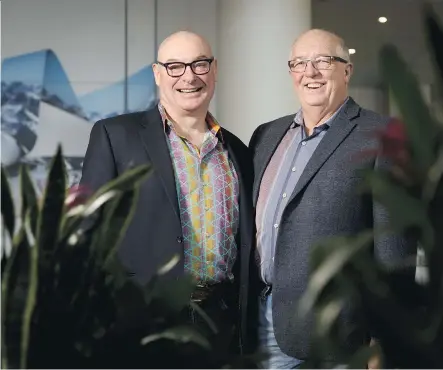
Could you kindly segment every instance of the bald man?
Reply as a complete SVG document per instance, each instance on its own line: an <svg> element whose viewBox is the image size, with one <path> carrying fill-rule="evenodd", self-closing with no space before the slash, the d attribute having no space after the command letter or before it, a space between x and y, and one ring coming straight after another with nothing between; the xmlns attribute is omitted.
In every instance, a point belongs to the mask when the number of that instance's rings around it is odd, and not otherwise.
<svg viewBox="0 0 443 370"><path fill-rule="evenodd" d="M190 273L198 283L191 299L201 306L220 329L215 344L222 355L233 339L234 326L246 318L249 263L252 249L253 223L251 194L253 177L251 156L248 149L237 137L222 127L208 110L215 88L217 73L217 62L207 41L197 34L182 31L169 36L159 47L157 60L152 66L159 93L159 104L147 111L122 115L98 121L92 129L83 167L82 184L96 189L125 172L128 168L149 163L155 171L141 186L136 211L119 250L120 259L131 275L142 284L147 283L158 269L176 254L181 256L180 262L171 272L172 278ZM191 310L188 319L204 331L208 328L199 315Z"/></svg>
<svg viewBox="0 0 443 370"><path fill-rule="evenodd" d="M296 315L300 298L306 289L309 277L309 264L311 246L328 236L354 234L373 227L386 224L388 215L369 197L363 196L357 190L362 178L354 171L358 168L375 168L385 165L382 158L357 161L360 153L376 146L373 132L382 128L387 122L387 118L359 106L348 94L348 87L353 68L348 50L341 38L325 30L310 30L299 37L293 44L288 64L290 77L301 107L298 112L261 125L254 132L250 144L253 155L255 176L253 192L253 203L256 208L257 254L259 258L260 280L263 286L260 302L260 345L271 353L265 368L293 368L299 366L301 361L309 358L312 327L312 317L300 318ZM362 313L349 302L339 321L340 330L346 334L339 346L346 352L350 353L369 340L369 331L361 319ZM415 244L396 237L377 239L373 246L373 252L384 264L391 265L402 261L405 256L416 254ZM325 367L335 359L325 357L321 366Z"/></svg>

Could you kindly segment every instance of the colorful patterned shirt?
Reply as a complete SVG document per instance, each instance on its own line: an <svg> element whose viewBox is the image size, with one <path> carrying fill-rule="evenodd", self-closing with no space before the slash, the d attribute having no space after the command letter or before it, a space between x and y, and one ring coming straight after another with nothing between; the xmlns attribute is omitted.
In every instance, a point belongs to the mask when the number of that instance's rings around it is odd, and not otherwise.
<svg viewBox="0 0 443 370"><path fill-rule="evenodd" d="M239 191L238 177L225 147L220 127L209 111L206 120L209 129L200 150L186 139L178 135L170 118L160 103L159 110L165 125L165 132L175 173L176 185L184 243L184 259L185 271L195 276L198 281L206 283L214 283L233 278L232 269L237 256L237 248L235 238L239 223L239 207L238 203Z"/></svg>

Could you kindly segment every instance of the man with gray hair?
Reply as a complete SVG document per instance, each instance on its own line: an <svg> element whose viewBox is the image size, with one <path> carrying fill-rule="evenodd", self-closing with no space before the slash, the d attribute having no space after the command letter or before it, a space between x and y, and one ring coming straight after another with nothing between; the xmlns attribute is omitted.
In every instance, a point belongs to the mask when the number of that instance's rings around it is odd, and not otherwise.
<svg viewBox="0 0 443 370"><path fill-rule="evenodd" d="M354 234L387 223L387 214L369 197L359 194L356 190L362 179L354 170L360 167L374 168L384 165L382 158L368 158L359 162L354 160L357 154L377 145L372 132L384 126L389 119L361 107L348 95L348 87L353 69L348 50L340 37L327 31L315 29L302 34L293 44L288 66L294 89L302 107L298 112L261 125L254 132L250 144L253 156L255 176L253 192L253 201L256 208L257 249L261 281L264 287L260 299L260 345L271 354L265 368L295 368L309 356L313 318L298 318L296 314L300 298L306 289L309 278L309 262L311 246L323 238L338 235ZM340 347L349 354L370 340L369 331L361 319L362 312L351 301L339 321L340 329L349 334ZM372 251L383 264L391 265L416 252L415 244L394 236L376 240ZM328 366L334 358L325 358L322 366Z"/></svg>

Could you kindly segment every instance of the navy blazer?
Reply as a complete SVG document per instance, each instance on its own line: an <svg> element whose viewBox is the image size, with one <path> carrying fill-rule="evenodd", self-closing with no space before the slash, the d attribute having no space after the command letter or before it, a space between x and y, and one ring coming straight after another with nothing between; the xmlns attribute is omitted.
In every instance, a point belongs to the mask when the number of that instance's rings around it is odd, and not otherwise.
<svg viewBox="0 0 443 370"><path fill-rule="evenodd" d="M110 180L120 175L128 169L137 165L150 164L154 171L141 185L138 202L131 222L117 254L130 275L141 284L147 283L156 271L176 254L183 255L183 239L173 166L164 131L164 126L157 106L147 111L121 115L101 120L95 123L91 131L90 138L84 161L81 183L95 190ZM240 305L239 317L244 321L246 317L249 274L249 268L252 257L253 230L252 197L253 167L249 149L235 136L225 129L221 128L224 140L229 154L239 178L240 192L239 198L240 218L238 235L236 239L239 251L234 271L235 281L239 287ZM183 257L170 273L171 277L178 277L184 274ZM242 329L246 330L245 324Z"/></svg>

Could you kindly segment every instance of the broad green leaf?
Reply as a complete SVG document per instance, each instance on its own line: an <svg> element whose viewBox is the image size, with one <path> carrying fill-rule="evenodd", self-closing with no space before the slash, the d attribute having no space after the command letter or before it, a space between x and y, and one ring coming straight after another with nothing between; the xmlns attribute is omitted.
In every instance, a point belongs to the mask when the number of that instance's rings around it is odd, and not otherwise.
<svg viewBox="0 0 443 370"><path fill-rule="evenodd" d="M2 165L1 170L1 211L3 219L3 222L9 234L11 239L12 239L14 235L15 225L15 213L14 204L10 187L9 181L8 181L6 172Z"/></svg>
<svg viewBox="0 0 443 370"><path fill-rule="evenodd" d="M120 176L104 185L99 189L97 191L92 198L94 199L105 193L115 190L122 191L130 190L137 184L148 176L149 176L152 171L152 167L149 165L141 165L126 171Z"/></svg>
<svg viewBox="0 0 443 370"><path fill-rule="evenodd" d="M194 328L190 326L186 326L178 326L171 328L159 333L150 335L143 338L141 342L142 345L146 345L160 339L167 339L181 343L194 343L206 349L210 349L211 346L208 340Z"/></svg>
<svg viewBox="0 0 443 370"><path fill-rule="evenodd" d="M11 253L7 261L1 284L2 290L2 313L1 317L2 323L2 344L5 350L2 354L3 365L7 368L22 368L22 356L21 351L25 305L27 298L29 286L29 272L30 248L23 224L14 239Z"/></svg>
<svg viewBox="0 0 443 370"><path fill-rule="evenodd" d="M428 108L422 96L417 79L412 72L399 53L396 47L392 45L387 45L382 48L380 55L381 70L384 79L388 84L397 105L401 113L401 119L404 121L413 152L413 158L415 163L424 170L427 170L432 164L435 158L435 147L437 135L437 125Z"/></svg>
<svg viewBox="0 0 443 370"><path fill-rule="evenodd" d="M345 304L348 297L345 297L338 293L336 293L333 298L322 304L317 303L315 308L316 318L316 335L322 337L330 335L331 329L335 323Z"/></svg>
<svg viewBox="0 0 443 370"><path fill-rule="evenodd" d="M212 331L214 334L218 333L218 329L216 325L213 321L203 309L196 303L192 301L190 301L190 307L204 320Z"/></svg>
<svg viewBox="0 0 443 370"><path fill-rule="evenodd" d="M35 230L37 222L39 208L35 189L34 184L30 176L26 165L22 164L20 168L20 180L21 202L21 219L24 220L29 211L29 215L30 214L32 230Z"/></svg>
<svg viewBox="0 0 443 370"><path fill-rule="evenodd" d="M326 286L347 263L358 253L368 246L373 238L373 233L369 231L353 237L339 237L329 238L314 247L314 251L319 250L323 252L319 252L325 256L323 251L326 246L329 250L327 256L322 261L317 260L318 266L314 268L309 280L307 288L299 303L299 312L304 315L311 311L320 294Z"/></svg>
<svg viewBox="0 0 443 370"><path fill-rule="evenodd" d="M126 233L128 227L131 221L138 202L138 190L134 189L132 190L128 190L113 201L106 205L104 211L104 219L100 226L101 238L100 242L103 255L101 256L103 259L103 267L106 268L110 260L114 257L117 250Z"/></svg>
<svg viewBox="0 0 443 370"><path fill-rule="evenodd" d="M50 292L50 288L54 282L55 276L55 267L54 254L57 248L60 231L60 225L63 218L64 206L64 202L66 191L66 176L63 157L61 147L59 146L52 162L43 194L41 210L39 215L36 233L36 246L39 250L38 256L39 260L39 299L43 297L46 292Z"/></svg>
<svg viewBox="0 0 443 370"><path fill-rule="evenodd" d="M120 176L104 185L99 189L83 204L78 206L67 212L67 217L63 225L63 237L67 238L82 226L89 226L95 221L91 220L85 220L91 217L108 202L112 199L120 194L137 186L143 180L153 171L150 165L142 165L125 172Z"/></svg>
<svg viewBox="0 0 443 370"><path fill-rule="evenodd" d="M443 29L441 25L438 20L438 18L431 5L429 4L425 4L424 7L426 33L427 33L428 44L429 44L431 53L434 59L436 67L436 71L439 76L440 80L439 87L443 89L443 47L442 49L443 41Z"/></svg>
<svg viewBox="0 0 443 370"><path fill-rule="evenodd" d="M29 238L28 239L29 251L28 270L28 283L26 301L24 308L21 335L21 363L20 367L23 369L27 368L28 350L30 343L30 338L32 318L37 298L38 280L38 264L39 266L38 255L39 251L37 245L30 243ZM25 225L25 231L27 228L27 235L32 234L32 227L30 224L31 220L28 216L24 221Z"/></svg>
<svg viewBox="0 0 443 370"><path fill-rule="evenodd" d="M196 281L191 275L185 275L182 277L174 279L165 277L163 278L159 278L156 283L153 292L153 298L160 303L165 309L171 313L176 314L178 313L189 304L192 292L195 290Z"/></svg>
<svg viewBox="0 0 443 370"><path fill-rule="evenodd" d="M62 220L64 207L64 201L66 193L66 175L61 147L59 145L55 157L53 158L46 185L44 191L40 216L39 219L37 234L37 238L43 257L45 253L51 254L54 252L58 238L61 220Z"/></svg>
<svg viewBox="0 0 443 370"><path fill-rule="evenodd" d="M433 240L433 232L430 221L428 216L426 204L419 199L414 197L408 193L406 189L392 182L387 175L381 172L372 171L365 174L365 182L370 188L375 199L383 205L388 210L390 224L394 231L401 233L407 229L414 226L419 228L422 232L422 244L427 252Z"/></svg>

